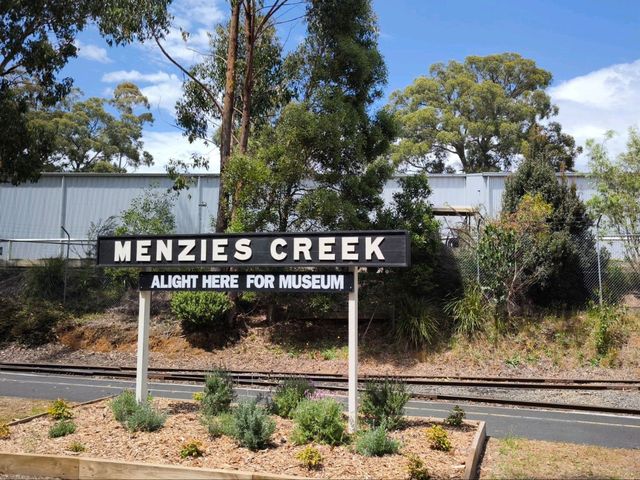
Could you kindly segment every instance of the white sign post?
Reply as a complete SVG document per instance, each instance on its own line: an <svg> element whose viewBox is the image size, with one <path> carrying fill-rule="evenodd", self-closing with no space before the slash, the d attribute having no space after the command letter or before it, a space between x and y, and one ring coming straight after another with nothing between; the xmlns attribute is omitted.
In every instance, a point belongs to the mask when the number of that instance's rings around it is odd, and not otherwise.
<svg viewBox="0 0 640 480"><path fill-rule="evenodd" d="M351 267L354 278L354 284L353 291L349 292L348 297L348 427L349 433L355 433L357 430L358 396L358 267Z"/></svg>
<svg viewBox="0 0 640 480"><path fill-rule="evenodd" d="M148 371L149 349L150 310L151 298L151 291L139 291L139 307L138 330L136 382L136 399L138 403L142 403L146 401L148 396L148 388L147 381Z"/></svg>

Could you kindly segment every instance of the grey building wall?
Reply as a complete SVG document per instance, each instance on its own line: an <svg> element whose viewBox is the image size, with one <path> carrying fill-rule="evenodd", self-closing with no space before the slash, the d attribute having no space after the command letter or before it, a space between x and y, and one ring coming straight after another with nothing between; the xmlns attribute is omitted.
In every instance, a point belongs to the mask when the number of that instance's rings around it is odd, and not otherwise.
<svg viewBox="0 0 640 480"><path fill-rule="evenodd" d="M27 183L17 186L0 183L0 260L7 260L11 249L11 259L31 259L57 256L64 251L59 243L42 243L6 242L12 239L67 239L61 227L65 227L72 239L85 239L91 223L96 223L118 215L129 206L132 199L148 188L166 190L172 186L172 182L165 174L93 174L45 173L37 183ZM479 207L483 217L495 217L501 211L501 199L508 173L486 173L482 174L441 174L429 176L432 193L431 200L434 206L458 206ZM216 213L219 184L219 175L205 174L193 176L194 184L189 190L181 192L176 201L174 210L178 233L197 233L210 231L210 217ZM581 174L568 174L569 181L575 183L581 197L586 200L594 194L595 190L589 179ZM397 178L389 181L384 190L383 196L387 202L391 201L393 193L399 189ZM84 249L76 244L71 251L71 257L84 257Z"/></svg>

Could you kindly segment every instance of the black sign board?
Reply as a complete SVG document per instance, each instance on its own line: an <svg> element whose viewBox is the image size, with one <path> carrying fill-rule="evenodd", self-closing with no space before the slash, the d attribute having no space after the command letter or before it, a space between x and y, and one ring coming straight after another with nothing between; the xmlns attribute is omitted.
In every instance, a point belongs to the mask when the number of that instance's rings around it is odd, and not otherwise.
<svg viewBox="0 0 640 480"><path fill-rule="evenodd" d="M407 231L347 231L345 232L213 234L196 235L142 236L98 237L97 264L108 266L218 266L249 267L266 266L270 267L313 266L337 266L406 267L410 264L409 237Z"/></svg>
<svg viewBox="0 0 640 480"><path fill-rule="evenodd" d="M353 291L354 283L353 273L329 272L250 273L234 272L141 272L139 278L139 288L143 291L177 291L181 290L192 291L259 291L311 293L316 292L348 292Z"/></svg>

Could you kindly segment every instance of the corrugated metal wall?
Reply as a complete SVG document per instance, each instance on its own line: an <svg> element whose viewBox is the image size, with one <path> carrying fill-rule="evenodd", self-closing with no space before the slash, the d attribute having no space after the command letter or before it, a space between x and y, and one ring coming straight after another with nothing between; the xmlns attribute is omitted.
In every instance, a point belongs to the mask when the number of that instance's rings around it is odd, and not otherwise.
<svg viewBox="0 0 640 480"><path fill-rule="evenodd" d="M71 174L45 173L37 183L26 183L16 187L9 184L0 184L0 239L41 239L66 238L60 227L64 225L72 238L85 239L91 222L96 223L118 215L130 205L131 200L147 188L166 190L172 186L172 182L165 174ZM494 217L500 212L502 195L507 174L501 173L480 174L432 175L430 181L432 192L431 201L436 206L466 206L479 207L484 217ZM219 182L218 176L209 174L193 177L194 182L190 189L179 194L174 207L178 233L210 232L210 218L216 213ZM11 258L33 259L58 255L62 251L60 245L13 243ZM594 193L594 188L588 178L579 174L569 174L569 181L575 182L581 197L588 200ZM398 179L392 179L382 193L387 202L391 201L393 193L398 190ZM0 242L2 249L1 259L8 259L8 244ZM82 251L77 247L71 256L82 256Z"/></svg>

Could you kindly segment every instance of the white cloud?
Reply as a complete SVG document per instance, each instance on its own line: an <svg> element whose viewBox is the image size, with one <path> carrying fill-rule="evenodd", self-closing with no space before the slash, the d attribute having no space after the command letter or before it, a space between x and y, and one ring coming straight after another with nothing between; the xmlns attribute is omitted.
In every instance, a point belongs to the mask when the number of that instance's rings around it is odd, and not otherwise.
<svg viewBox="0 0 640 480"><path fill-rule="evenodd" d="M145 131L143 135L144 149L150 153L154 158L154 165L150 167L143 167L137 170L140 172L165 172L165 167L169 162L170 159L179 159L188 161L193 153L202 155L209 159L209 170L201 169L195 169L193 173L219 173L219 152L217 147L211 144L206 145L201 141L197 141L193 143L189 143L186 137L184 137L180 131L174 130L165 132L151 131Z"/></svg>
<svg viewBox="0 0 640 480"><path fill-rule="evenodd" d="M126 81L148 83L153 83L170 81L171 75L165 72L159 71L155 73L144 74L136 70L119 70L103 74L101 81L107 83L118 83Z"/></svg>
<svg viewBox="0 0 640 480"><path fill-rule="evenodd" d="M612 65L563 82L549 90L552 99L560 108L557 119L562 125L564 130L573 135L582 146L588 138L601 139L606 131L613 130L619 134L607 144L612 157L625 149L628 127L640 125L640 111L637 107L640 103L640 59L633 62ZM584 153L578 160L576 166L578 170L587 170L587 157Z"/></svg>
<svg viewBox="0 0 640 480"><path fill-rule="evenodd" d="M152 108L167 110L173 117L175 110L175 105L177 101L182 95L182 80L175 74L171 74L160 71L153 73L142 73L136 70L120 70L107 73L102 76L102 81L106 83L117 83L125 81L135 82L143 85L150 84L146 86L141 86L141 91L147 98Z"/></svg>
<svg viewBox="0 0 640 480"><path fill-rule="evenodd" d="M75 45L78 50L78 57L93 61L96 61L100 63L112 63L113 60L109 57L105 48L96 45L90 44L85 44L79 40L76 40Z"/></svg>

